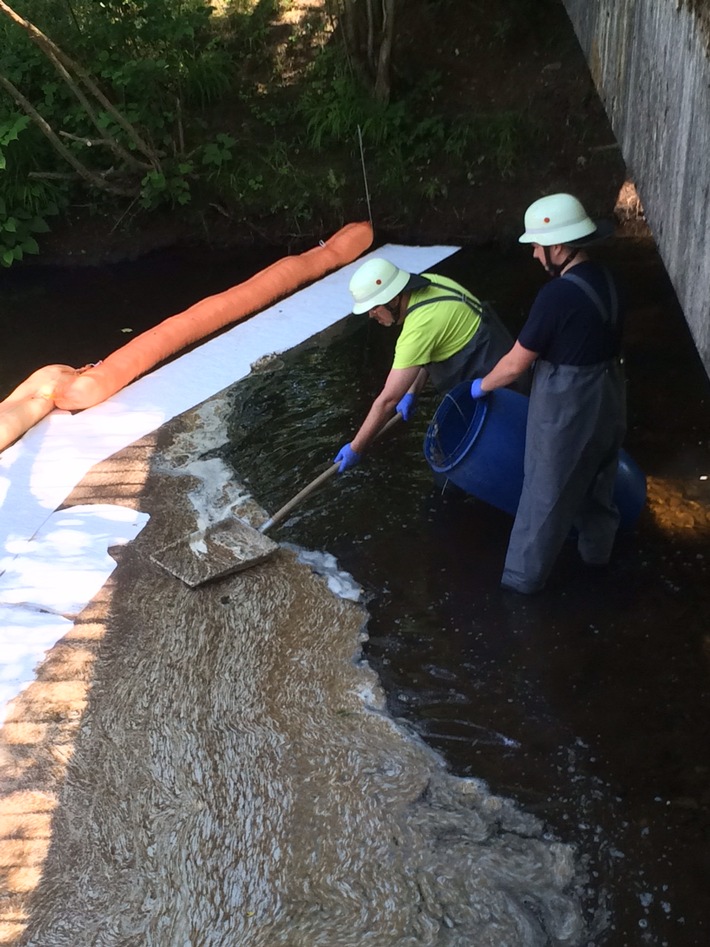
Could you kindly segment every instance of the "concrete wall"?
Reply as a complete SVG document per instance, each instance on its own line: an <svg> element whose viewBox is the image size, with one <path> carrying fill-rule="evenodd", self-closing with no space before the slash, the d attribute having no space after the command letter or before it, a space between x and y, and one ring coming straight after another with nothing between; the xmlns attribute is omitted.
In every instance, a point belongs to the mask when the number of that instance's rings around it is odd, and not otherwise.
<svg viewBox="0 0 710 947"><path fill-rule="evenodd" d="M703 4L689 0L562 0L588 61L592 75L640 197L644 210L706 369L710 376L710 73L708 18Z"/></svg>

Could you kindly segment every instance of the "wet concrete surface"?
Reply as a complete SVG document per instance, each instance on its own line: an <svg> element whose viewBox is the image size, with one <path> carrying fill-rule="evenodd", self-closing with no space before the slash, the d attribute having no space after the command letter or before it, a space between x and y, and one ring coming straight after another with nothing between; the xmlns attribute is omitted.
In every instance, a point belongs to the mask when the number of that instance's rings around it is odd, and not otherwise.
<svg viewBox="0 0 710 947"><path fill-rule="evenodd" d="M518 802L523 812L537 818L551 838L574 846L581 908L589 934L585 943L612 945L656 944L683 947L707 943L710 775L708 718L710 503L710 429L708 385L663 270L648 243L632 243L617 254L627 271L633 307L626 335L630 420L626 448L649 477L649 502L634 533L620 537L611 567L598 572L582 568L571 548L564 552L547 591L529 600L497 588L511 520L476 501L434 491L420 446L434 402L425 403L413 425L382 442L366 463L319 494L282 528L276 538L331 552L366 590L368 613L365 653L382 686L388 711L442 753L453 775L485 779L493 793ZM282 368L250 379L233 392L228 423L231 446L213 453L232 462L266 511L273 511L325 465L353 431L387 370L392 338L369 329L349 334L326 349L316 345L284 360ZM460 253L443 270L495 301L512 331L519 326L541 276L516 252L506 255L491 250ZM134 635L150 634L140 607L129 624ZM142 495L141 478L126 477L129 494ZM133 943L116 930L106 943ZM78 785L78 808L92 795ZM59 845L53 858L60 866L64 850ZM139 661L139 646L124 660Z"/></svg>

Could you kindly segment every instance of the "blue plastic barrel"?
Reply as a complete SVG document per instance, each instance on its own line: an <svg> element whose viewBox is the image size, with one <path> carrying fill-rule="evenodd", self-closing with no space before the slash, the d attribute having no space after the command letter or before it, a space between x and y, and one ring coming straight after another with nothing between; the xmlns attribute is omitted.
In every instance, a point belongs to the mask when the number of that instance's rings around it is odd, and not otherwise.
<svg viewBox="0 0 710 947"><path fill-rule="evenodd" d="M522 489L528 398L509 389L497 389L481 399L471 399L469 382L462 382L444 397L429 426L424 442L424 454L433 472L446 477L462 490L512 515L516 513ZM614 500L620 512L620 528L629 529L635 524L646 501L646 477L629 455L621 449L614 494Z"/></svg>

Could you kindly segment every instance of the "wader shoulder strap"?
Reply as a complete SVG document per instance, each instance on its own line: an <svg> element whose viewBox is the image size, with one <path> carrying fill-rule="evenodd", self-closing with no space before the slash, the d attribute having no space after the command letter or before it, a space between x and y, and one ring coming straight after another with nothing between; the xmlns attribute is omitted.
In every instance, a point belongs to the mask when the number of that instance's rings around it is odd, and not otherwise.
<svg viewBox="0 0 710 947"><path fill-rule="evenodd" d="M480 303L463 292L458 292L450 287L430 281L430 285L444 291L447 295L437 296L414 304L408 307L407 314L408 315L417 309L424 306L444 301L451 301L462 302L470 307L476 314L480 316L482 311L482 307Z"/></svg>
<svg viewBox="0 0 710 947"><path fill-rule="evenodd" d="M569 281L575 284L586 294L600 314L603 322L608 323L613 327L616 327L618 316L618 295L611 275L607 268L603 268L609 291L610 305L610 310L605 306L598 294L588 282L575 274L571 273L563 274L561 278Z"/></svg>

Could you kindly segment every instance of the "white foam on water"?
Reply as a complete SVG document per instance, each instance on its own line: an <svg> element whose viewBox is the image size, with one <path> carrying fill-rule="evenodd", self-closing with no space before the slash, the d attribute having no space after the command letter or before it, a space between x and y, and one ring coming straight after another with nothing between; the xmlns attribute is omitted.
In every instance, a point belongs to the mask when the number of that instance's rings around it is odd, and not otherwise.
<svg viewBox="0 0 710 947"><path fill-rule="evenodd" d="M332 554L322 551L307 550L289 543L282 543L281 545L294 551L299 561L309 566L313 572L325 578L328 588L336 597L355 602L362 602L363 592L362 588L349 573L339 569L337 561Z"/></svg>

